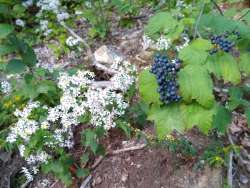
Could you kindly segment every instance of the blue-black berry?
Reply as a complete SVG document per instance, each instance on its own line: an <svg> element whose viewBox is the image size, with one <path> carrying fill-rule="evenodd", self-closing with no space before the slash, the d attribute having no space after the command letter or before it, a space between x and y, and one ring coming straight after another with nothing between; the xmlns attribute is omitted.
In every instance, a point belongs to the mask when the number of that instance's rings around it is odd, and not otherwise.
<svg viewBox="0 0 250 188"><path fill-rule="evenodd" d="M168 104L174 102L178 102L181 98L178 94L178 85L176 81L176 74L180 68L181 62L179 59L174 60L170 62L167 56L156 54L154 58L154 63L151 68L151 73L155 74L158 84L158 91L160 95L160 100L166 104Z"/></svg>

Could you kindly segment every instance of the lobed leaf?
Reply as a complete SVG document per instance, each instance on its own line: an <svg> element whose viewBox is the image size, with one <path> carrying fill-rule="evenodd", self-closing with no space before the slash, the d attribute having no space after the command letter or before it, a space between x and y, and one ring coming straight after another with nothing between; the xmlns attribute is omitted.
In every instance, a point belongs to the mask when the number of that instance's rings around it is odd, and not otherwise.
<svg viewBox="0 0 250 188"><path fill-rule="evenodd" d="M208 72L205 68L206 67L195 65L189 65L180 70L180 71L178 75L178 80L180 87L180 91L181 95L185 101L189 103L193 101L191 100L196 100L197 102L203 106L208 108L212 106L214 102L213 87L213 83L211 78Z"/></svg>

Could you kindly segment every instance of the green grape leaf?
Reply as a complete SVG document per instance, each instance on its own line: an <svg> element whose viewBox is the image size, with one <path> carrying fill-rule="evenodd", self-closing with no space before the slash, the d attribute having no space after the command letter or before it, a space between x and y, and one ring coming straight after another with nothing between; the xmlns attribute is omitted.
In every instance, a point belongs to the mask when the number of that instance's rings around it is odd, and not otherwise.
<svg viewBox="0 0 250 188"><path fill-rule="evenodd" d="M233 57L229 54L225 53L224 55L219 57L218 62L217 61L220 70L221 70L222 77L224 81L232 82L233 84L237 84L241 81L241 77L239 69L237 63Z"/></svg>
<svg viewBox="0 0 250 188"><path fill-rule="evenodd" d="M185 123L184 125L182 117L180 107L178 104L172 104L174 105L169 105L163 108L157 107L155 106L151 108L149 113L148 116L148 120L154 121L156 128L157 134L159 138L163 138L174 130L176 130L180 132L183 132L185 128Z"/></svg>
<svg viewBox="0 0 250 188"><path fill-rule="evenodd" d="M150 18L148 23L145 27L145 33L150 36L152 37L152 35L153 35L160 32L165 32L165 33L172 29L173 29L178 25L178 21L174 19L170 13L168 12L161 12L154 15L154 16Z"/></svg>
<svg viewBox="0 0 250 188"><path fill-rule="evenodd" d="M180 87L180 91L181 95L186 102L192 102L192 100L196 100L197 102L203 106L208 108L212 106L214 102L213 87L213 83L211 78L208 72L203 66L193 65L189 65L180 70L180 71L178 75L178 80Z"/></svg>
<svg viewBox="0 0 250 188"><path fill-rule="evenodd" d="M232 117L230 111L228 110L223 106L219 105L217 108L217 110L213 120L213 128L217 129L219 132L225 134L228 127L231 121Z"/></svg>
<svg viewBox="0 0 250 188"><path fill-rule="evenodd" d="M250 27L246 25L242 22L231 19L217 14L212 13L210 14L206 14L202 15L202 16L199 23L199 30L201 33L201 34L205 33L203 34L209 33L206 31L209 31L217 34L221 34L226 31L230 32L235 30L239 31L240 34L243 39L247 39L248 41L250 38L250 34L249 36L250 31Z"/></svg>
<svg viewBox="0 0 250 188"><path fill-rule="evenodd" d="M226 82L230 82L234 84L238 84L241 80L241 77L239 67L237 63L233 57L229 54L225 53L221 54L219 54L211 56L208 59L206 66L209 72L214 74L218 79L222 79Z"/></svg>
<svg viewBox="0 0 250 188"><path fill-rule="evenodd" d="M184 65L193 64L204 64L208 56L208 50L211 49L212 45L211 44L208 40L200 39L198 39L194 41L189 45L181 50L179 54L179 58L182 60L183 60Z"/></svg>
<svg viewBox="0 0 250 188"><path fill-rule="evenodd" d="M191 103L193 104L186 105L182 105L181 108L184 119L184 122L187 128L190 129L194 127L195 126L197 126L203 133L208 134L209 131L212 127L213 116L215 113L215 108L214 106L209 109L207 109L203 107L197 103Z"/></svg>
<svg viewBox="0 0 250 188"><path fill-rule="evenodd" d="M240 56L239 66L240 70L246 74L248 76L250 76L250 53L242 53Z"/></svg>
<svg viewBox="0 0 250 188"><path fill-rule="evenodd" d="M9 61L6 67L7 74L8 73L12 74L17 73L22 73L26 70L26 66L25 65L21 60L17 59L13 59Z"/></svg>
<svg viewBox="0 0 250 188"><path fill-rule="evenodd" d="M12 32L14 31L14 27L12 25L6 24L0 24L0 39L3 38L4 38Z"/></svg>
<svg viewBox="0 0 250 188"><path fill-rule="evenodd" d="M151 72L150 74L149 69L145 69L147 70L142 71L139 76L139 89L140 95L145 103L150 104L152 103L157 104L161 104L160 97L159 93L157 91L158 85L155 77Z"/></svg>
<svg viewBox="0 0 250 188"><path fill-rule="evenodd" d="M235 87L231 87L229 90L229 101L228 106L231 111L232 111L237 108L240 107L244 107L249 106L250 103L247 100L243 99L243 92L241 88Z"/></svg>
<svg viewBox="0 0 250 188"><path fill-rule="evenodd" d="M250 129L250 108L246 108L248 109L245 109L245 113L247 120L248 126Z"/></svg>

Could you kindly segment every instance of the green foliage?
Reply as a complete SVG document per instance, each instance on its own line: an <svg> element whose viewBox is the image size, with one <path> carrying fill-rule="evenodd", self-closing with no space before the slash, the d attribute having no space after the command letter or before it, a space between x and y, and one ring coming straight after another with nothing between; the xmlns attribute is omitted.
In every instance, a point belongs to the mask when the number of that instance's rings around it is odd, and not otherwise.
<svg viewBox="0 0 250 188"><path fill-rule="evenodd" d="M99 145L99 139L104 136L105 130L101 127L99 127L95 129L87 129L83 132L82 133L82 144L87 147L89 147L92 152L96 155L104 155L105 152L103 147L100 143Z"/></svg>
<svg viewBox="0 0 250 188"><path fill-rule="evenodd" d="M160 96L158 92L157 91L158 86L156 80L155 76L154 75L150 73L148 69L146 69L140 73L139 78L139 90L142 98L145 103L150 104L152 103L157 104L161 104L161 102L159 99Z"/></svg>
<svg viewBox="0 0 250 188"><path fill-rule="evenodd" d="M232 118L231 115L230 111L223 106L219 105L221 106L218 106L217 111L215 114L213 124L213 128L215 128L219 132L225 134L228 127L230 123Z"/></svg>
<svg viewBox="0 0 250 188"><path fill-rule="evenodd" d="M71 168L69 167L73 164L73 160L69 155L62 152L59 156L57 160L50 160L47 164L43 164L42 167L42 171L45 173L51 173L61 180L65 185L70 186L72 183L72 176L69 169ZM83 175L80 171L79 174L79 175Z"/></svg>
<svg viewBox="0 0 250 188"><path fill-rule="evenodd" d="M224 33L222 32L228 31L230 32L234 30L238 30L243 39L248 40L249 43L250 38L249 34L250 30L249 26L245 25L243 22L234 20L223 16L214 14L215 13L209 13L211 14L206 14L201 17L199 25L199 29L201 32L206 34L207 31L212 32L219 34Z"/></svg>
<svg viewBox="0 0 250 188"><path fill-rule="evenodd" d="M22 63L24 62L18 59L13 59L9 61L6 67L6 72L10 74L17 73L23 73L26 69L26 67L24 63Z"/></svg>
<svg viewBox="0 0 250 188"><path fill-rule="evenodd" d="M152 107L149 112L148 115L148 120L154 121L155 122L157 134L159 138L163 138L168 134L172 132L172 130L176 129L178 131L183 132L185 129L185 125L183 119L184 119L181 113L181 110L179 105L175 104L174 105L170 105L166 107L162 108L158 107Z"/></svg>
<svg viewBox="0 0 250 188"><path fill-rule="evenodd" d="M243 55L242 53L240 57L239 66L240 70L248 76L250 76L250 54L248 53L243 53Z"/></svg>
<svg viewBox="0 0 250 188"><path fill-rule="evenodd" d="M202 163L203 166L206 162L209 166L214 167L220 167L226 165L226 160L225 160L227 153L225 148L221 142L214 142L208 146L201 156L199 160L199 163ZM198 166L201 164L197 164Z"/></svg>
<svg viewBox="0 0 250 188"><path fill-rule="evenodd" d="M182 108L182 115L184 119L184 123L185 125L188 129L192 129L195 124L203 133L208 134L212 127L213 117L216 111L217 107L218 106L214 106L209 109L203 107L198 104L194 103L193 103L189 105L183 105Z"/></svg>
<svg viewBox="0 0 250 188"><path fill-rule="evenodd" d="M145 31L147 35L151 36L155 36L153 35L161 33L167 33L169 29L170 30L176 27L178 24L177 20L175 20L169 12L162 12L158 13L152 17L150 19L147 26L145 27Z"/></svg>
<svg viewBox="0 0 250 188"><path fill-rule="evenodd" d="M185 101L189 103L193 101L191 100L196 100L197 102L203 106L208 108L212 106L214 102L213 89L213 83L211 78L207 71L204 67L195 65L189 65L181 69L181 70L178 75L179 77L178 82L179 80L180 87L180 91L181 95Z"/></svg>
<svg viewBox="0 0 250 188"><path fill-rule="evenodd" d="M156 144L159 146L163 147L167 147L167 149L174 153L180 154L184 157L188 158L193 157L197 154L197 150L195 149L190 141L185 138L181 137L182 138L176 138L171 135L169 135L164 139L156 140Z"/></svg>
<svg viewBox="0 0 250 188"><path fill-rule="evenodd" d="M9 34L13 32L14 28L12 25L6 24L0 24L0 39L7 37Z"/></svg>
<svg viewBox="0 0 250 188"><path fill-rule="evenodd" d="M211 43L207 40L203 39L198 39L196 40L195 40L189 45L180 51L179 56L180 59L183 60L184 65L193 64L201 65L206 63L205 62L209 54L208 55L208 50L212 48L212 47Z"/></svg>

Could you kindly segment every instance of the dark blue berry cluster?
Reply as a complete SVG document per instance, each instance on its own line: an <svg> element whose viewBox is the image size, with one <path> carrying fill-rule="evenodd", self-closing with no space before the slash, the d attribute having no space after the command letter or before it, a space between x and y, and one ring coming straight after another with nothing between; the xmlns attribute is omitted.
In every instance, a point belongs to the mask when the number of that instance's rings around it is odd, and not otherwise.
<svg viewBox="0 0 250 188"><path fill-rule="evenodd" d="M236 36L237 41L239 38L240 40L240 35L238 31L234 31L230 33L228 32L226 32L220 35L212 35L210 38L211 42L214 46L215 47L208 52L212 55L216 53L220 50L224 51L225 52L231 52L235 45L235 42L231 40L232 38L232 36Z"/></svg>
<svg viewBox="0 0 250 188"><path fill-rule="evenodd" d="M160 100L166 104L168 104L174 102L178 102L181 98L178 94L178 85L176 81L176 75L179 69L180 69L180 65L181 61L177 59L170 62L167 56L156 54L154 58L154 64L153 64L151 69L151 73L155 74L159 86L158 91L160 95Z"/></svg>

